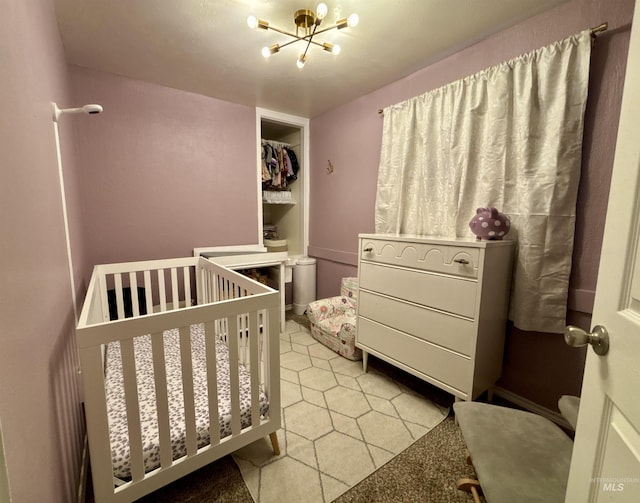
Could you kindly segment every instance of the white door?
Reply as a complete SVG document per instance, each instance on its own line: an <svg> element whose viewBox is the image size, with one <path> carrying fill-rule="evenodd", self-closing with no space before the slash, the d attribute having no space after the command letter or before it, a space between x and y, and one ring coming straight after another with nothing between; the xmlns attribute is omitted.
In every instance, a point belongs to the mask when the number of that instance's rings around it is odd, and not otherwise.
<svg viewBox="0 0 640 503"><path fill-rule="evenodd" d="M582 396L565 503L579 503L595 501L640 502L640 199L640 0L636 1L610 194L592 323L607 328L610 338L610 351L604 356L598 356L589 348L582 389Z"/></svg>

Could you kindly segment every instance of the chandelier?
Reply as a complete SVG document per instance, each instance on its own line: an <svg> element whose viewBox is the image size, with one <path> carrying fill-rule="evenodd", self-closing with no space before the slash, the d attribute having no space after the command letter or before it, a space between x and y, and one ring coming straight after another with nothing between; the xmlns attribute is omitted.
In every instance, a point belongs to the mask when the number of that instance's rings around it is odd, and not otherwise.
<svg viewBox="0 0 640 503"><path fill-rule="evenodd" d="M354 27L359 23L359 18L357 14L352 14L347 18L338 20L334 25L322 29L318 29L328 12L328 8L326 4L320 2L315 12L307 9L297 10L294 15L294 22L296 26L296 32L294 33L272 26L268 22L258 19L254 16L249 16L247 20L248 27L255 29L272 30L294 38L285 43L267 46L262 49L262 55L267 58L289 45L299 41L306 42L306 46L303 52L300 54L296 63L299 68L303 68L306 62L307 56L307 52L311 44L318 46L335 55L339 54L341 49L339 45L326 42L321 43L314 40L315 36L333 29L342 29L348 27Z"/></svg>

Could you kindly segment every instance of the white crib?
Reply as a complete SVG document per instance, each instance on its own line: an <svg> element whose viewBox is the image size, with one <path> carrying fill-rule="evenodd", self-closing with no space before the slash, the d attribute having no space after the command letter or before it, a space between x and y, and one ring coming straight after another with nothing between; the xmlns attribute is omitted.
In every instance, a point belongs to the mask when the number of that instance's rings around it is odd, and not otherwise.
<svg viewBox="0 0 640 503"><path fill-rule="evenodd" d="M85 411L95 502L130 502L260 438L269 435L275 452L279 454L276 433L280 426L279 343L279 292L199 256L176 259L101 265L94 269L78 325L77 338L84 389ZM116 438L124 438L126 446L116 446ZM229 401L224 404L224 390ZM221 426L209 428L209 423Z"/></svg>

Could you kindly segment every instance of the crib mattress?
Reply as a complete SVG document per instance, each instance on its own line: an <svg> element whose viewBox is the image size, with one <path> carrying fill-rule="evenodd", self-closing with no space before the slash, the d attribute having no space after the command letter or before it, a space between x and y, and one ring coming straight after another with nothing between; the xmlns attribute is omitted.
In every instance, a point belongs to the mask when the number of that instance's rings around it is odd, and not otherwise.
<svg viewBox="0 0 640 503"><path fill-rule="evenodd" d="M130 479L131 470L127 420L122 372L122 363L119 342L108 344L105 380L114 476L121 479ZM150 335L134 338L140 416L143 444L144 465L147 472L161 466L152 353ZM186 429L184 419L184 405L178 329L164 332L167 385L169 405L172 454L174 460L186 455ZM208 445L210 441L204 329L202 325L193 325L191 329L192 360L196 416L197 448ZM231 398L228 348L224 342L216 340L218 404L220 439L231 434ZM239 363L241 428L251 426L251 393L249 372ZM269 407L266 395L260 388L260 415L266 415Z"/></svg>

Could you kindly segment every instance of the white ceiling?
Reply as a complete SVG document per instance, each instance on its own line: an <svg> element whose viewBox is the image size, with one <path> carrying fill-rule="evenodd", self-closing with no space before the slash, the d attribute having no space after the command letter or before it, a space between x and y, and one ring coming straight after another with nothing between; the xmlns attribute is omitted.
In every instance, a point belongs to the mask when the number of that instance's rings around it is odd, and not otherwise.
<svg viewBox="0 0 640 503"><path fill-rule="evenodd" d="M395 81L509 26L566 1L565 0L324 0L330 11L320 27L328 26L354 12L358 13L361 22L357 27L330 31L317 37L318 42L340 43L342 50L340 56L334 56L313 45L309 49L306 66L299 70L294 63L305 45L298 41L266 60L261 55L261 47L290 40L287 36L271 31L249 29L245 20L251 14L287 31L295 31L294 11L305 8L315 11L317 0L55 0L58 22L68 61L78 65L251 106L256 106L310 118Z"/></svg>

